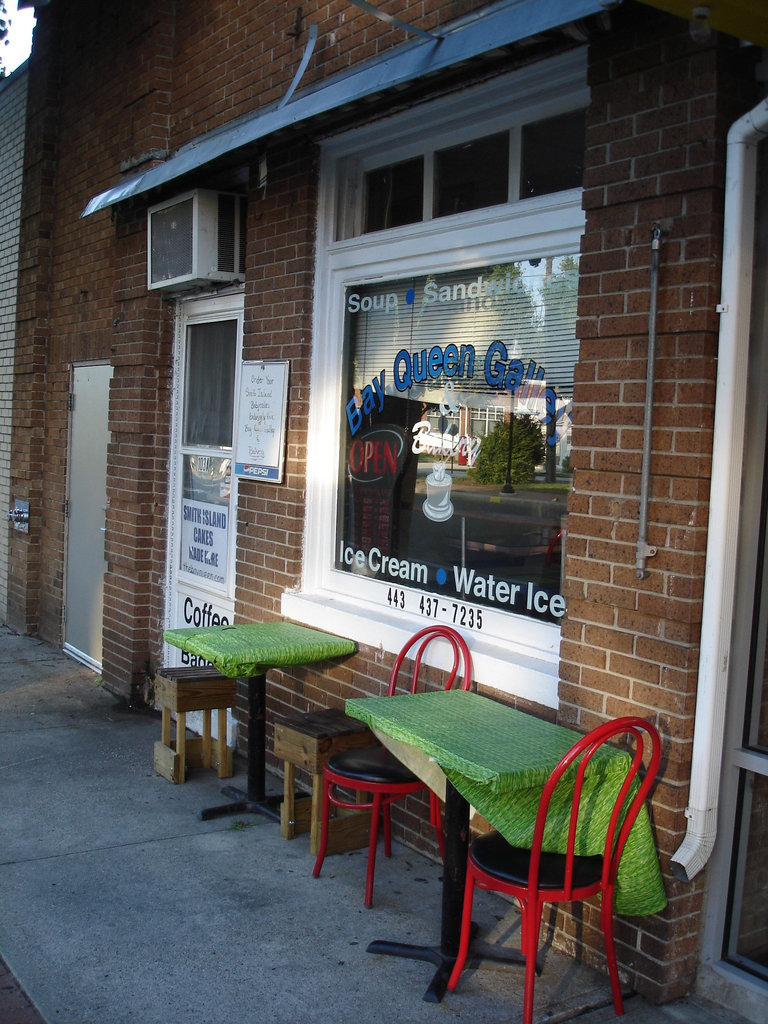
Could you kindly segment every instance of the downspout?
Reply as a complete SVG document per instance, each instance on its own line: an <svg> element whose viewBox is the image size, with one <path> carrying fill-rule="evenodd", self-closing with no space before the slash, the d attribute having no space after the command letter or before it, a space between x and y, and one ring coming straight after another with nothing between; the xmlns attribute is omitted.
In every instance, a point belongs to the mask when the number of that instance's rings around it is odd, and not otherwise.
<svg viewBox="0 0 768 1024"><path fill-rule="evenodd" d="M676 876L688 882L706 865L715 843L734 599L741 485L754 252L758 141L768 136L768 100L764 100L730 127L727 144L723 253L717 374L709 519L696 706L686 837L671 859L671 869Z"/></svg>

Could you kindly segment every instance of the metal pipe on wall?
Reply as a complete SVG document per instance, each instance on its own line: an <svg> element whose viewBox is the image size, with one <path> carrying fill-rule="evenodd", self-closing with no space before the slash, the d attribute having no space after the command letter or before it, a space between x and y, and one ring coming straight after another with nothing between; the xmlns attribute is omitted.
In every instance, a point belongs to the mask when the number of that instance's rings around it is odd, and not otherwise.
<svg viewBox="0 0 768 1024"><path fill-rule="evenodd" d="M653 410L653 392L655 379L656 342L658 311L658 287L660 260L661 234L661 224L654 223L652 233L652 248L650 290L648 353L647 358L643 450L639 507L638 540L636 555L636 575L639 580L648 577L646 565L647 559L655 555L658 550L647 542L650 481L650 467L652 448Z"/></svg>

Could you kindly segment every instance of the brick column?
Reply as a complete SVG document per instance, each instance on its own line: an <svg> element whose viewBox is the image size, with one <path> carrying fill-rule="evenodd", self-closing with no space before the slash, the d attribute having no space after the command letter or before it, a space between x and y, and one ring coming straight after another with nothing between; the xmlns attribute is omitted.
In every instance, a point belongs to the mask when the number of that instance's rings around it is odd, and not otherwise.
<svg viewBox="0 0 768 1024"><path fill-rule="evenodd" d="M174 306L157 293L146 293L146 212L140 208L135 213L120 213L117 224L114 311L111 352L114 371L110 395L110 441L108 449L107 486L108 499L104 596L103 675L107 688L140 703L144 699L147 673L157 658L162 629L166 553Z"/></svg>
<svg viewBox="0 0 768 1024"><path fill-rule="evenodd" d="M638 924L621 920L617 935L620 959L635 987L657 999L671 998L687 990L696 972L702 881L682 886L668 873L669 858L683 838L695 707L708 510L716 368L726 132L731 122L754 102L751 58L733 39L715 37L703 46L693 43L683 20L652 13L647 7L628 5L614 13L614 31L592 46L584 199L587 221L582 247L578 332L582 342L574 398L573 454L574 488L569 507L565 566L568 607L561 650L560 719L587 729L607 718L629 713L645 715L659 725L664 741L664 777L655 791L653 817L671 904L666 913ZM661 259L648 540L658 553L647 561L648 577L638 580L636 561L649 324L651 240L657 222L663 230ZM589 915L579 925L584 942L593 943L595 918Z"/></svg>
<svg viewBox="0 0 768 1024"><path fill-rule="evenodd" d="M9 534L8 623L22 633L37 633L39 624L41 553L43 522L43 455L46 426L46 363L49 338L52 241L59 105L59 62L63 55L48 44L51 37L46 30L56 12L39 12L34 56L30 58L30 69L19 246L18 293L14 367L14 395L12 421L10 488L13 497L30 502L30 526L28 535L14 530Z"/></svg>

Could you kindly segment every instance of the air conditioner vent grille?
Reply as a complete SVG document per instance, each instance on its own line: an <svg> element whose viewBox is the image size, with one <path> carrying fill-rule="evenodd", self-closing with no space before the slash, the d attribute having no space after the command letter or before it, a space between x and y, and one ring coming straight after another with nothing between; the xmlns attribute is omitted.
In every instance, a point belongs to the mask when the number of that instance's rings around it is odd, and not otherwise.
<svg viewBox="0 0 768 1024"><path fill-rule="evenodd" d="M236 196L221 193L218 197L218 259L217 270L234 272L236 268L235 257L235 230Z"/></svg>
<svg viewBox="0 0 768 1024"><path fill-rule="evenodd" d="M247 233L246 229L247 217L247 201L244 197L240 197L239 202L240 206L239 227L238 265L237 268L239 274L244 277L245 273L246 257L246 243Z"/></svg>
<svg viewBox="0 0 768 1024"><path fill-rule="evenodd" d="M170 280L191 274L193 267L193 233L194 203L193 198L189 197L181 202L151 214L150 224L152 284Z"/></svg>

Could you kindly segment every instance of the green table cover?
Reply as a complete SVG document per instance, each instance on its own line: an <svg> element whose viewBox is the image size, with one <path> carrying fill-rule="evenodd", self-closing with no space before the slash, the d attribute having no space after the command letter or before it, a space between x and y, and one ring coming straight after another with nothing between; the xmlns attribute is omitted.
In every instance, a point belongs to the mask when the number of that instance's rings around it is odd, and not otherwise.
<svg viewBox="0 0 768 1024"><path fill-rule="evenodd" d="M204 659L216 667L222 674L232 678L245 678L264 674L268 669L309 663L356 652L356 645L353 641L290 622L275 621L196 628L192 627L168 630L163 634L166 642Z"/></svg>
<svg viewBox="0 0 768 1024"><path fill-rule="evenodd" d="M456 789L513 845L529 848L541 791L554 766L581 735L472 692L453 690L373 698L347 700L346 714L361 720L385 736L415 746L439 765ZM653 914L663 909L667 903L647 808L643 808L629 837L621 863L615 893L615 910L627 915ZM604 748L593 760L586 774L582 802L583 825L578 829L577 852L587 854L602 853L609 814L629 764L629 754L615 748ZM544 840L544 849L562 853L569 807L568 795L559 787L554 796Z"/></svg>

